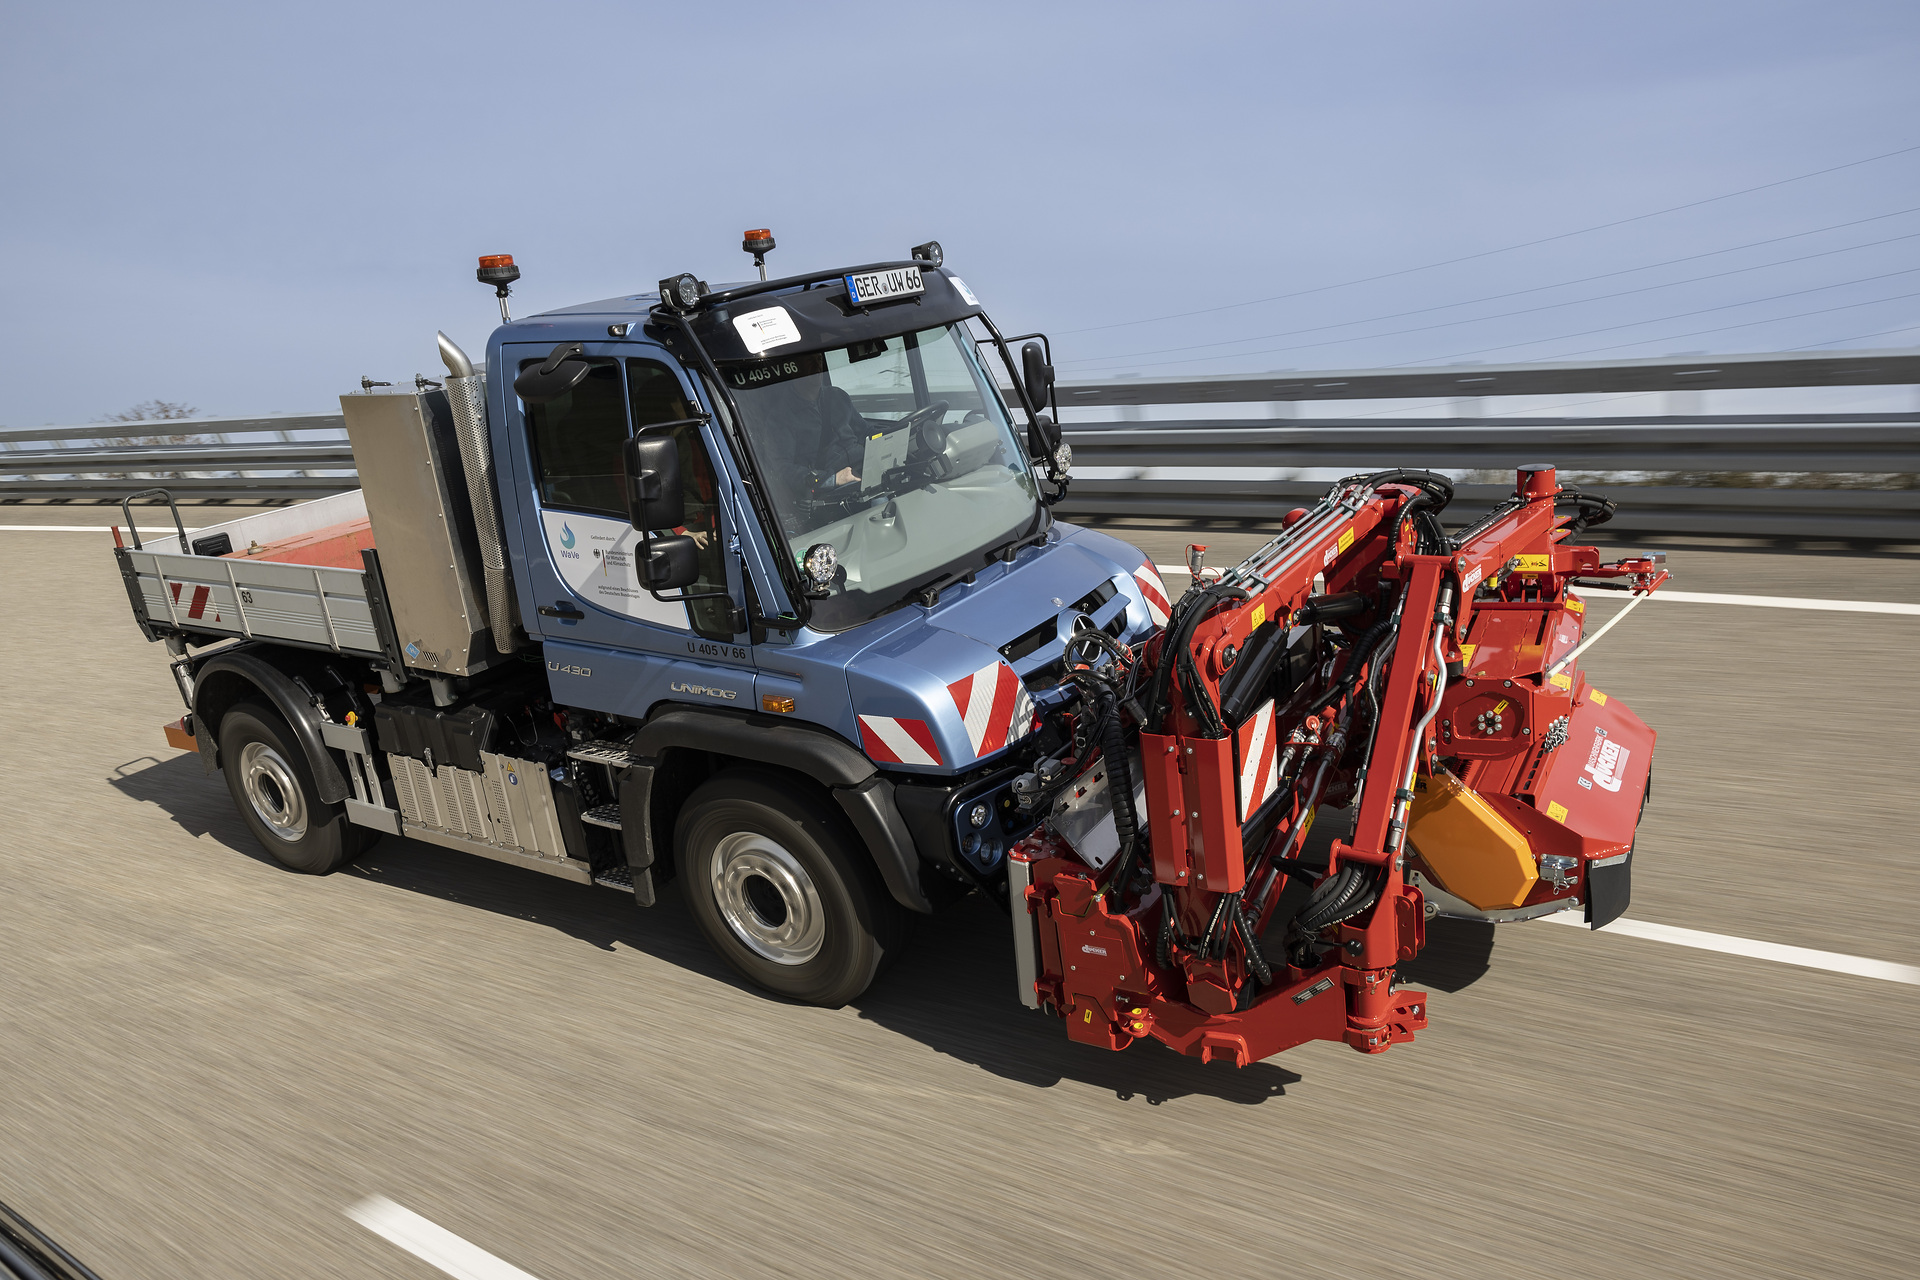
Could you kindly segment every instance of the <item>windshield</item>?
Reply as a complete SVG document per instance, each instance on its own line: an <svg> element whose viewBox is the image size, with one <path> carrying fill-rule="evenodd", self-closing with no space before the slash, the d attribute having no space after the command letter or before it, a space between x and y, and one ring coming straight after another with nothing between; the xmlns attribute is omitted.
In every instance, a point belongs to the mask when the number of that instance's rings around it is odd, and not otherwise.
<svg viewBox="0 0 1920 1280"><path fill-rule="evenodd" d="M979 568L979 553L1024 533L1036 516L1036 486L1003 408L963 324L952 324L820 352L721 365L793 561L801 566L808 549L825 542L835 548L841 571L826 596L813 602L813 625L826 630L845 629L899 603L911 590L944 573Z"/></svg>

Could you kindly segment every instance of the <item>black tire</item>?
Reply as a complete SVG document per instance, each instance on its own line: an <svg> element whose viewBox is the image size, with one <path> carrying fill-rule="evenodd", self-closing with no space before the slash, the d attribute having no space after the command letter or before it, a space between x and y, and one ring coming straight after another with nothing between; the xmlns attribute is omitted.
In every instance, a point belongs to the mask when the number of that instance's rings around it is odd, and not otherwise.
<svg viewBox="0 0 1920 1280"><path fill-rule="evenodd" d="M904 946L909 915L891 897L866 850L841 814L809 782L763 770L736 767L714 775L689 796L679 815L674 840L679 877L694 918L714 949L747 980L777 995L810 1004L836 1008L859 996Z"/></svg>
<svg viewBox="0 0 1920 1280"><path fill-rule="evenodd" d="M284 718L275 709L245 701L229 708L219 725L220 758L232 801L261 846L284 867L307 874L326 875L353 860L376 840L379 833L351 824L342 804L321 801L309 762Z"/></svg>

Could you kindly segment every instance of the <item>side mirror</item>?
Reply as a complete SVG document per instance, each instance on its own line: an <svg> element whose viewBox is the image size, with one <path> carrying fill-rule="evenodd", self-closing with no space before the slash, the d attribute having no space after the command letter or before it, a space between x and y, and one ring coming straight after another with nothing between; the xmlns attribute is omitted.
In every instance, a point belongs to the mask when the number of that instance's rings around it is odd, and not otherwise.
<svg viewBox="0 0 1920 1280"><path fill-rule="evenodd" d="M1061 444L1062 437L1060 428L1046 414L1039 414L1029 428L1028 437L1029 456L1037 461L1050 463Z"/></svg>
<svg viewBox="0 0 1920 1280"><path fill-rule="evenodd" d="M517 395L528 404L549 402L572 390L586 379L592 368L583 357L585 347L577 341L557 345L544 362L526 367L515 380L514 389Z"/></svg>
<svg viewBox="0 0 1920 1280"><path fill-rule="evenodd" d="M683 589L695 585L700 575L697 547L691 535L679 534L652 537L645 545L639 570L643 585L653 592Z"/></svg>
<svg viewBox="0 0 1920 1280"><path fill-rule="evenodd" d="M1030 341L1023 345L1021 353L1024 383L1030 399L1036 412L1044 410L1050 402L1049 394L1055 380L1054 368L1047 362L1041 343Z"/></svg>
<svg viewBox="0 0 1920 1280"><path fill-rule="evenodd" d="M683 524L685 517L678 448L675 440L663 435L634 437L626 441L623 452L628 512L632 526L643 531L675 528ZM668 539L655 539L653 545L657 548Z"/></svg>

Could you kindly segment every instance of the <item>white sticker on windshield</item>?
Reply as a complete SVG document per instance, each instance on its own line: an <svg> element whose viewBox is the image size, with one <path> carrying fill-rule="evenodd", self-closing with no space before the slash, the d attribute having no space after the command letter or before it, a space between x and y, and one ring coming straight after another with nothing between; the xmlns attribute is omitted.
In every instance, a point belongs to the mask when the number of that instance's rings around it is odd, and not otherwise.
<svg viewBox="0 0 1920 1280"><path fill-rule="evenodd" d="M733 322L750 354L760 354L770 349L801 341L801 336L789 313L783 307L775 306L735 318Z"/></svg>
<svg viewBox="0 0 1920 1280"><path fill-rule="evenodd" d="M980 306L977 298L963 280L956 276L949 276L950 282L968 306Z"/></svg>

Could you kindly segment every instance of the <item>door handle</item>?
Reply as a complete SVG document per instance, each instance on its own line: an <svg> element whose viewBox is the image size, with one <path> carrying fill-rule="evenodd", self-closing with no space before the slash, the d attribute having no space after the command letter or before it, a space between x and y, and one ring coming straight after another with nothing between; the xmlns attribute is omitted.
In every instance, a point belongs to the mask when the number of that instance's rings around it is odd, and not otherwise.
<svg viewBox="0 0 1920 1280"><path fill-rule="evenodd" d="M559 618L569 620L579 620L586 616L584 612L562 602L554 606L542 605L537 607L537 611L540 616Z"/></svg>

